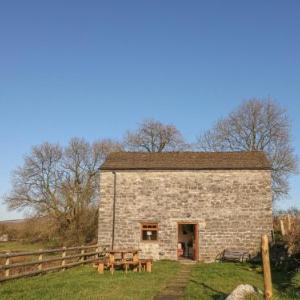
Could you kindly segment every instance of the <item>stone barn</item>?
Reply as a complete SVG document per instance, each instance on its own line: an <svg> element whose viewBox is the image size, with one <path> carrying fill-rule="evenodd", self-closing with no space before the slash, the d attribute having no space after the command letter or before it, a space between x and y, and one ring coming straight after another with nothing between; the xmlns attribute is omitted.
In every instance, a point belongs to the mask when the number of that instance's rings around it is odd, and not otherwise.
<svg viewBox="0 0 300 300"><path fill-rule="evenodd" d="M177 152L153 153L125 152L111 153L102 165L100 175L100 200L98 242L103 245L109 245L115 249L140 248L143 256L155 259L170 259L175 260L183 258L204 261L211 261L226 248L245 250L255 252L259 249L261 234L270 234L272 227L272 202L270 165L263 152Z"/></svg>

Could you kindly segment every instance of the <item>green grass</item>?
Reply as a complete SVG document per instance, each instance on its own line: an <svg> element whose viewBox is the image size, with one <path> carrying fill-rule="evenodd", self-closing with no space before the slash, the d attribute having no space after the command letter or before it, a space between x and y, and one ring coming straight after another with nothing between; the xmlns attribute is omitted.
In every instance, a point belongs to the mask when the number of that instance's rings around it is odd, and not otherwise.
<svg viewBox="0 0 300 300"><path fill-rule="evenodd" d="M228 294L240 284L250 284L263 291L263 279L261 267L257 267L246 264L220 263L215 263L211 264L199 264L194 267L191 278L186 290L185 299L225 299ZM273 287L274 299L283 300L300 299L300 273L289 276L282 272L273 272ZM256 297L250 296L246 299L263 299L263 296Z"/></svg>
<svg viewBox="0 0 300 300"><path fill-rule="evenodd" d="M154 264L153 273L140 273L128 272L128 275L121 271L116 271L112 276L108 271L101 275L96 272L98 271L90 266L84 266L75 268L62 272L53 273L42 276L25 279L21 279L5 283L0 286L0 299L24 299L28 300L43 299L63 299L65 300L70 299L74 300L79 299L120 299L124 300L128 299L143 300L152 299L165 285L168 280L177 273L180 267L177 262L162 261Z"/></svg>
<svg viewBox="0 0 300 300"><path fill-rule="evenodd" d="M141 300L154 299L152 298L160 292L177 273L180 268L179 263L168 261L154 262L153 273L138 273L130 272L126 275L121 271L117 271L112 276L107 270L104 275L98 274L96 270L90 266L84 266L75 268L62 272L58 272L36 277L17 280L0 284L0 299L26 299L30 300L41 299L61 299L68 300L85 299L124 300L128 299ZM198 264L193 267L192 274L185 293L185 300L197 299L206 300L223 300L238 284L247 283L263 290L263 280L261 268L245 264L219 263L211 264ZM290 275L282 272L273 272L273 286L274 300L287 300L300 299L300 273ZM248 297L247 300L251 300L264 299L262 297Z"/></svg>

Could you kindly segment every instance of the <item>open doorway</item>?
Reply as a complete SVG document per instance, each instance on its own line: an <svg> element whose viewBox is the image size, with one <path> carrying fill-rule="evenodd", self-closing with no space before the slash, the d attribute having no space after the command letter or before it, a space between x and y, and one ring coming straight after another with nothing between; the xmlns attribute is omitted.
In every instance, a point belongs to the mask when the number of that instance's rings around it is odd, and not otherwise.
<svg viewBox="0 0 300 300"><path fill-rule="evenodd" d="M177 253L178 259L186 259L197 260L198 256L198 233L197 235L198 228L197 224L178 223L178 240Z"/></svg>

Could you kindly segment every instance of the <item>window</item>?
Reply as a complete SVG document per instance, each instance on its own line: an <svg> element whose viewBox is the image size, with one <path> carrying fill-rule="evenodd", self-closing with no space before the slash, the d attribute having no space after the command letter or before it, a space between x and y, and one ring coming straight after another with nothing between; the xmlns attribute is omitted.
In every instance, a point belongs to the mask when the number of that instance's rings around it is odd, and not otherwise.
<svg viewBox="0 0 300 300"><path fill-rule="evenodd" d="M141 237L142 241L156 241L158 238L158 224L154 223L145 223L141 224Z"/></svg>

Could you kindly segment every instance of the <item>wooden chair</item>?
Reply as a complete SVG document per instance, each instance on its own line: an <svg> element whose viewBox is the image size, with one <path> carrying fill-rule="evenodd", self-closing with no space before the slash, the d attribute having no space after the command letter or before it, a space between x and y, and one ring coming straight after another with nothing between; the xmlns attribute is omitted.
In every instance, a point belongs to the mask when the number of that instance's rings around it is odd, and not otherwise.
<svg viewBox="0 0 300 300"><path fill-rule="evenodd" d="M127 273L129 267L132 266L133 266L133 271L141 271L140 259L139 258L138 253L134 253L133 252L132 257L128 258L124 258L124 259L123 263L125 268L125 272Z"/></svg>
<svg viewBox="0 0 300 300"><path fill-rule="evenodd" d="M115 267L118 266L122 266L123 264L123 260L122 258L117 256L117 258L115 255L111 254L109 254L108 263L108 265L110 269L111 274L113 274L115 270Z"/></svg>
<svg viewBox="0 0 300 300"><path fill-rule="evenodd" d="M152 272L152 266L153 260L151 259L141 259L139 262L140 266L140 269L145 271L148 272Z"/></svg>

